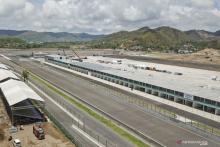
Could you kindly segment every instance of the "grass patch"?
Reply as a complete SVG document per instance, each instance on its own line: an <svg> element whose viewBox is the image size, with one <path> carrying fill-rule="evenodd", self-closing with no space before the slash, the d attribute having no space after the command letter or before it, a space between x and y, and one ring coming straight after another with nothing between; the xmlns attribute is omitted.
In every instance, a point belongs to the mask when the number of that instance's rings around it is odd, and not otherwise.
<svg viewBox="0 0 220 147"><path fill-rule="evenodd" d="M37 76L32 73L30 73L32 79L33 79L40 82L45 85L50 89L67 100L80 109L87 113L91 116L95 118L97 120L101 122L105 125L113 130L121 136L128 140L138 147L148 147L150 146L144 143L144 142L132 135L130 133L119 127L114 123L110 120L107 119L89 108L83 104L75 100L71 97L66 94L57 88L46 81Z"/></svg>
<svg viewBox="0 0 220 147"><path fill-rule="evenodd" d="M220 130L212 127L205 124L196 122L192 122L192 126L193 126L197 128L205 131L208 132L212 133L218 136L220 136Z"/></svg>

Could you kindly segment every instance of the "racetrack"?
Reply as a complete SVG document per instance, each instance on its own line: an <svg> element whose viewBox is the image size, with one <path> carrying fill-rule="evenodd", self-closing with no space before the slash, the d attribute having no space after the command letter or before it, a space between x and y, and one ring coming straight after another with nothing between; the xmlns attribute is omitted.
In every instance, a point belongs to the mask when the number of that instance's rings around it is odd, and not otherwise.
<svg viewBox="0 0 220 147"><path fill-rule="evenodd" d="M57 85L61 86L63 88L67 91L73 94L94 105L100 109L112 115L119 120L135 128L145 134L159 141L166 146L176 146L176 140L192 140L201 141L206 139L195 134L194 133L179 127L173 125L159 119L136 108L122 102L114 100L118 97L113 91L106 93L102 88L98 89L94 84L90 82L63 71L47 66L40 65L36 63L29 61L22 61L21 64L36 74L41 76ZM210 146L219 146L219 145L211 141L208 141ZM193 144L189 146L198 146L198 144Z"/></svg>

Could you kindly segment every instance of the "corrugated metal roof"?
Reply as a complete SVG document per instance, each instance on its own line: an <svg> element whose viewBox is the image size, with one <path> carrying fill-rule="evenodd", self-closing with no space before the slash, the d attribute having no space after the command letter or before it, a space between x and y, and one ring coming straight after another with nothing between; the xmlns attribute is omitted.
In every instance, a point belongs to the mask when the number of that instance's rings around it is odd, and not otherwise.
<svg viewBox="0 0 220 147"><path fill-rule="evenodd" d="M24 83L24 82L11 79L5 82L0 84L0 87L9 105L9 106L13 106L13 105L23 101L27 99L30 99L39 101L43 102L44 100L38 95L29 87Z"/></svg>

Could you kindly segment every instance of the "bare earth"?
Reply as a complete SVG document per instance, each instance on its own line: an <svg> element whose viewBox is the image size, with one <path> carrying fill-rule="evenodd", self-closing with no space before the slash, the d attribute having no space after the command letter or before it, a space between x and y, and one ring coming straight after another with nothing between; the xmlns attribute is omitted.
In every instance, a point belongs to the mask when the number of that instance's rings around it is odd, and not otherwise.
<svg viewBox="0 0 220 147"><path fill-rule="evenodd" d="M162 59L166 59L179 61L183 61L199 63L208 64L220 64L220 50L210 49L205 49L196 53L183 55L184 54L173 54L161 53L149 54L149 56L158 58Z"/></svg>
<svg viewBox="0 0 220 147"><path fill-rule="evenodd" d="M22 147L74 147L76 146L72 144L51 122L47 122L45 123L44 123L43 127L45 130L46 135L44 140L39 140L34 136L33 131L33 125L26 125L24 126L24 130L20 130L15 134L14 134L11 136L15 139L20 139L22 144ZM10 135L11 135L9 132L10 122L7 116L4 106L0 96L0 147L13 147L12 142L12 141L9 142L8 140Z"/></svg>

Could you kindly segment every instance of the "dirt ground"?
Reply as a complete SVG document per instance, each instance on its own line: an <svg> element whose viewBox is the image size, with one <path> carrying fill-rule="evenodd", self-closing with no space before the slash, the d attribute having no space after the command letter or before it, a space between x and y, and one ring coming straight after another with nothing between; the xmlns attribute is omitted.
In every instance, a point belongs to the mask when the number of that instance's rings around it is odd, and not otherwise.
<svg viewBox="0 0 220 147"><path fill-rule="evenodd" d="M220 50L210 49L205 49L200 51L199 51L195 53L189 54L175 54L161 53L157 53L149 54L149 56L158 58L163 59L173 60L178 61L184 61L197 63L208 64L220 64Z"/></svg>
<svg viewBox="0 0 220 147"><path fill-rule="evenodd" d="M10 134L9 131L9 127L10 129L11 125L6 112L3 104L0 97L0 147L13 147L12 142L13 141L8 141L10 135L11 137L12 135L13 139L20 139L21 141L22 147L75 147L58 129L54 126L52 122L47 122L43 124L43 127L45 131L45 139L43 140L38 140L33 133L33 125L26 125L24 126L24 130L19 130L18 128L18 132L14 134Z"/></svg>
<svg viewBox="0 0 220 147"><path fill-rule="evenodd" d="M45 139L43 140L38 140L32 132L32 129L33 125L28 125L24 126L24 130L19 130L18 128L18 132L16 134L12 134L13 139L17 139L21 140L22 146L23 147L75 147L72 143L65 138L62 133L57 130L51 123L46 123L43 128L45 129L45 134L46 132ZM7 124L5 127L4 125L4 136L3 140L0 140L0 146L3 147L13 147L12 142L13 141L8 141L8 139L11 134L9 134L8 128Z"/></svg>

